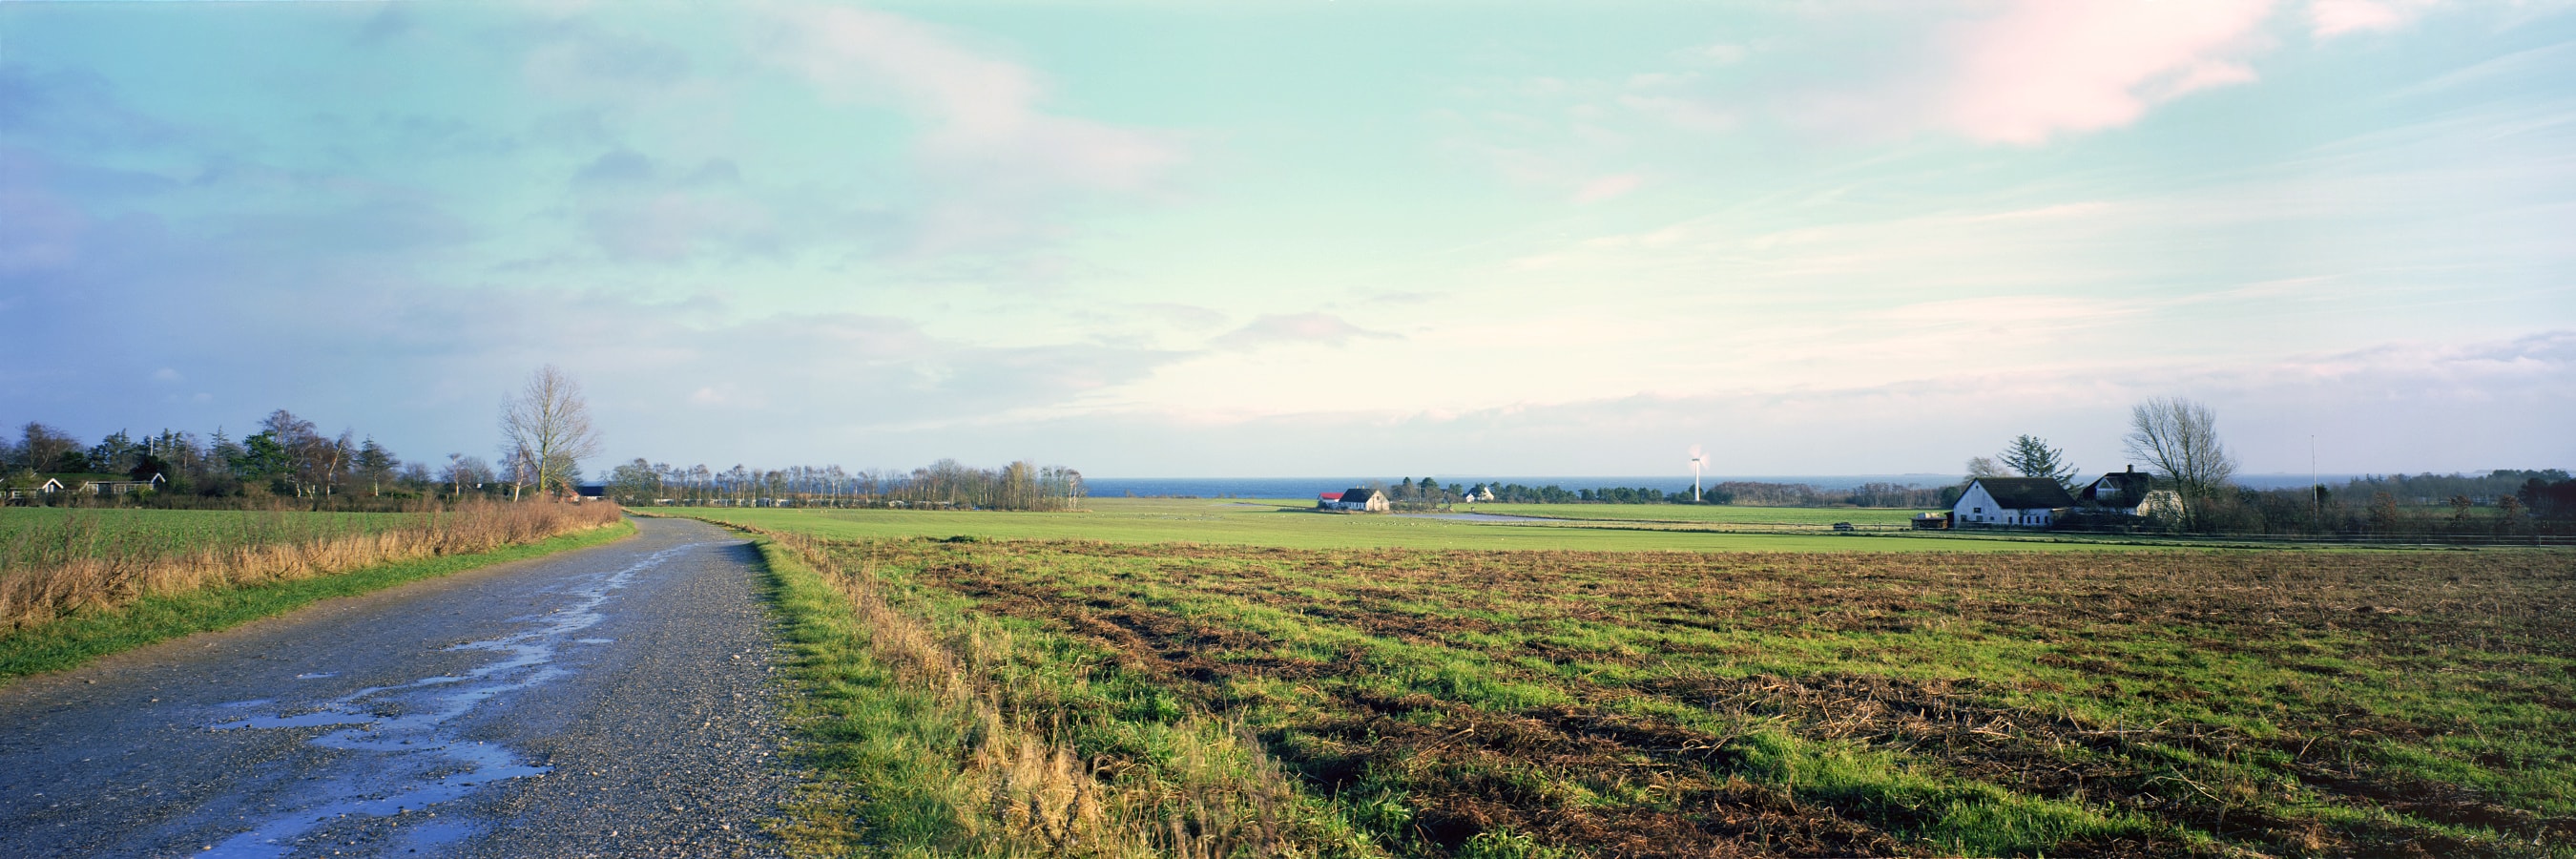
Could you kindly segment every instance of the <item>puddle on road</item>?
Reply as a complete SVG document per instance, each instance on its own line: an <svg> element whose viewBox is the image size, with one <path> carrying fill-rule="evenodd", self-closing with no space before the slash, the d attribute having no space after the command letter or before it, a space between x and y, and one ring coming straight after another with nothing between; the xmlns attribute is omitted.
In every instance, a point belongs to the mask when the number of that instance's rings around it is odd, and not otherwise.
<svg viewBox="0 0 2576 859"><path fill-rule="evenodd" d="M615 639L611 638L583 638L579 639L575 639L575 643L584 644L607 644L614 643Z"/></svg>
<svg viewBox="0 0 2576 859"><path fill-rule="evenodd" d="M295 675L295 679L320 679L331 678L337 676L337 672L315 672L311 673L303 673Z"/></svg>
<svg viewBox="0 0 2576 859"><path fill-rule="evenodd" d="M535 618L519 618L532 626L506 636L454 645L447 651L491 651L501 657L462 674L424 677L399 685L371 687L300 709L307 712L230 719L208 727L217 731L348 726L310 739L307 744L335 750L369 753L344 760L297 795L278 799L290 807L195 855L215 857L283 857L298 850L298 838L352 816L377 817L417 813L496 782L547 773L554 767L524 762L506 746L464 739L448 723L493 699L540 685L570 672L552 664L558 642L605 619L597 609L637 574L692 550L715 544L700 542L665 548L621 570L578 577L567 591L577 602ZM425 818L397 831L402 841L417 846L453 842L471 833L471 824L457 818ZM276 703L263 699L230 706L246 707ZM297 679L326 678L333 673L307 673ZM606 643L611 639L573 639L579 643Z"/></svg>

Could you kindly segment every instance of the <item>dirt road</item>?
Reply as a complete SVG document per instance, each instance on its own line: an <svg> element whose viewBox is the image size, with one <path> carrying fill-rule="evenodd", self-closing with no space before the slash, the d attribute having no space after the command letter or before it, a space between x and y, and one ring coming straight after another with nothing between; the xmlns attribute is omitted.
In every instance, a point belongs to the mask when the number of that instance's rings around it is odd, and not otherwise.
<svg viewBox="0 0 2576 859"><path fill-rule="evenodd" d="M789 784L770 743L775 734L767 614L754 595L752 549L724 531L689 520L641 520L639 536L610 545L429 580L220 633L192 637L108 658L83 669L0 686L0 856L760 856L777 852L760 825L774 816Z"/></svg>

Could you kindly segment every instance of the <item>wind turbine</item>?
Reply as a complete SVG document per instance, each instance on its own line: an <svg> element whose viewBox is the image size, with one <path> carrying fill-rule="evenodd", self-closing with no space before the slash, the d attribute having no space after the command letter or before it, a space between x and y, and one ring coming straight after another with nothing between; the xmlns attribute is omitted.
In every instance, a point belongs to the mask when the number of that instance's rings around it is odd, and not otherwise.
<svg viewBox="0 0 2576 859"><path fill-rule="evenodd" d="M1693 496L1693 503L1701 503L1701 472L1705 459L1702 449L1699 445L1693 444L1689 450L1689 461L1694 473Z"/></svg>

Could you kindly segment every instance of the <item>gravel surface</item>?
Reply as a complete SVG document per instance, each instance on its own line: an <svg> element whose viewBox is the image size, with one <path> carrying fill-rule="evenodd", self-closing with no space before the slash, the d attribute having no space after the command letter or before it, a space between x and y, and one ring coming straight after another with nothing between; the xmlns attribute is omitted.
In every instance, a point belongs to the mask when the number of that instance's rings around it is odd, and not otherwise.
<svg viewBox="0 0 2576 859"><path fill-rule="evenodd" d="M754 594L751 547L724 531L692 520L644 519L637 537L606 546L473 571L316 606L276 619L120 654L81 669L0 686L0 856L771 856L779 851L765 831L791 784L776 756L769 616Z"/></svg>

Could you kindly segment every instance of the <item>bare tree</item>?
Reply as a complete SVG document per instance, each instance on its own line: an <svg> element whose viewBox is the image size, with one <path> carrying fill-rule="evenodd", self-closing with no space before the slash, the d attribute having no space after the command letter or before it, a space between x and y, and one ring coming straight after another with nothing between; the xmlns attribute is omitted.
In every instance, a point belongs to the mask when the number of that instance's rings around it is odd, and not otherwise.
<svg viewBox="0 0 2576 859"><path fill-rule="evenodd" d="M2197 522L2204 501L2229 482L2238 464L2216 436L2214 414L2204 405L2181 398L2154 398L2133 407L2131 432L2125 439L2125 449L2170 482L2183 502L2186 521Z"/></svg>
<svg viewBox="0 0 2576 859"><path fill-rule="evenodd" d="M572 483L580 459L596 455L601 443L592 425L578 382L550 364L532 373L519 395L504 402L500 424L504 435L504 451L541 493L552 490L566 495L577 492Z"/></svg>
<svg viewBox="0 0 2576 859"><path fill-rule="evenodd" d="M2008 472L1992 458L1980 456L1972 458L1965 463L1966 476L1970 479L2008 476Z"/></svg>

